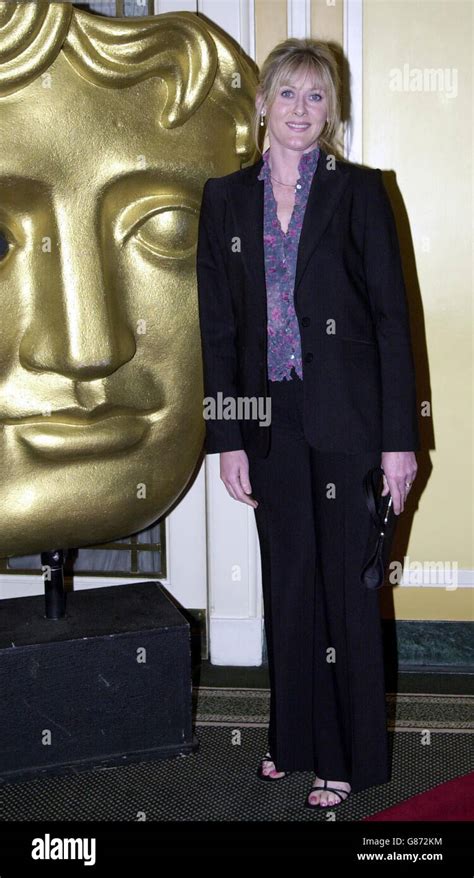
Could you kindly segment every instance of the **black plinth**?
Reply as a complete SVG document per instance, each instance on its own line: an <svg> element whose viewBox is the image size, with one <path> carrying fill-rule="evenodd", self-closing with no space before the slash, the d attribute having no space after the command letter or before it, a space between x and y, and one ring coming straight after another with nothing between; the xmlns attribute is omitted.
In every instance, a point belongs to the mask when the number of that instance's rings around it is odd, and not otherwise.
<svg viewBox="0 0 474 878"><path fill-rule="evenodd" d="M78 591L67 594L66 617L57 620L45 619L44 596L2 600L0 606L0 782L21 779L44 771L55 772L105 765L125 764L129 761L160 759L191 752L197 746L192 734L192 691L190 626L158 582L140 583Z"/></svg>

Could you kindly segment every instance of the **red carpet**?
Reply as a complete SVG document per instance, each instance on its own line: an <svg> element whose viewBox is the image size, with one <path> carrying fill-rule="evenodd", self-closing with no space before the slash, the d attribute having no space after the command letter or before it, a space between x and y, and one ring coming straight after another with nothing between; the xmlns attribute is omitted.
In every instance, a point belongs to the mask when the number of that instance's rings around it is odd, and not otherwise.
<svg viewBox="0 0 474 878"><path fill-rule="evenodd" d="M474 772L449 781L418 795L412 797L398 804L365 819L360 822L383 821L474 821Z"/></svg>

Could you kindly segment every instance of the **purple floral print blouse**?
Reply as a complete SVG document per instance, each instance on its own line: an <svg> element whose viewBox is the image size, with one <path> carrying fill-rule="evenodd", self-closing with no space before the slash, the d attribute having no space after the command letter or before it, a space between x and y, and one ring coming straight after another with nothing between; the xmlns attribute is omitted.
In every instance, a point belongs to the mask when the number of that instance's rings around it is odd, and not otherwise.
<svg viewBox="0 0 474 878"><path fill-rule="evenodd" d="M298 321L294 307L293 296L299 240L308 196L313 176L316 169L320 151L317 145L313 150L302 154L298 165L299 177L298 176L294 207L286 235L282 230L277 214L277 206L273 191L270 175L269 157L270 147L263 153L263 164L258 176L258 180L264 180L264 241L265 273L267 296L267 335L268 341L267 364L269 381L290 380L292 367L302 380L302 366L301 345Z"/></svg>

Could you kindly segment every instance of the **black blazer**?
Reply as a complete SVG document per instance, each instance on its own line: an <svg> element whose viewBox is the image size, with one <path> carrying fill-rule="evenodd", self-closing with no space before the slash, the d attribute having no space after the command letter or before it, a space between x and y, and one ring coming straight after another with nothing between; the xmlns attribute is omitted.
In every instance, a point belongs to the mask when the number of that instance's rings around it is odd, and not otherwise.
<svg viewBox="0 0 474 878"><path fill-rule="evenodd" d="M338 161L333 164L322 148L308 197L299 244L294 292L294 302L300 330L304 386L304 429L307 442L320 451L349 452L419 450L415 380L406 297L395 222L380 170ZM204 183L197 244L197 279L205 398L268 396L266 291L263 240L263 206L264 182L256 179L263 162L262 158L252 166ZM260 425L258 419L206 420L206 453L243 449L264 458L268 452L271 426Z"/></svg>

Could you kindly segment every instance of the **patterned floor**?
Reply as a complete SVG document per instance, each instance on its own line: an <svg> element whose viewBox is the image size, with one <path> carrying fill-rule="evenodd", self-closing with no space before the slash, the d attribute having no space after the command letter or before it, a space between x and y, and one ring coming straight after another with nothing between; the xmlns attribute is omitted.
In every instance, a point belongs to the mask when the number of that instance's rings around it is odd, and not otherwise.
<svg viewBox="0 0 474 878"><path fill-rule="evenodd" d="M433 730L453 733L466 732L472 729L474 697L455 694L396 693L387 695L387 708L388 730L400 732L421 730L426 727ZM234 725L238 720L240 725L267 726L269 709L269 690L252 688L223 688L202 686L194 690L196 717L199 725Z"/></svg>
<svg viewBox="0 0 474 878"><path fill-rule="evenodd" d="M275 785L259 781L255 773L259 757L266 747L269 695L266 689L201 687L194 692L196 716L195 731L198 747L193 754L164 761L145 762L59 775L43 775L27 782L3 784L0 788L0 819L14 821L34 820L153 821L357 821L438 784L472 770L472 710L474 698L460 695L401 694L387 698L390 735L393 746L393 769L390 783L352 795L346 803L329 812L304 809L303 803L312 781L312 773L298 772ZM431 742L426 744L424 730L431 731Z"/></svg>

